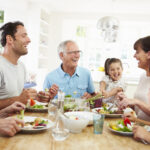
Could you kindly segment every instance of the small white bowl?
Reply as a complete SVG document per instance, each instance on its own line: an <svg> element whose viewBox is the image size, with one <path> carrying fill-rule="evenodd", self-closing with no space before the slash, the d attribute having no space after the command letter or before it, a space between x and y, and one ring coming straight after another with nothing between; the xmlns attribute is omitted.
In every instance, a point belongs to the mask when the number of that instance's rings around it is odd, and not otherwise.
<svg viewBox="0 0 150 150"><path fill-rule="evenodd" d="M80 111L79 113L77 112L66 112L65 115L69 117L66 117L62 115L61 117L65 128L69 129L70 132L75 133L79 133L88 125L89 121L90 120L86 119L86 117L80 115ZM77 120L69 118L73 116L73 117L77 117L79 119Z"/></svg>

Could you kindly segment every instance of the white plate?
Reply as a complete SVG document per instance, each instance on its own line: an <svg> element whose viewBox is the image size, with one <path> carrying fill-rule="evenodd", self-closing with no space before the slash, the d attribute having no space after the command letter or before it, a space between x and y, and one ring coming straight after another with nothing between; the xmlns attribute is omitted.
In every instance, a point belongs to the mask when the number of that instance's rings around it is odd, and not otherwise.
<svg viewBox="0 0 150 150"><path fill-rule="evenodd" d="M94 113L93 112L79 111L76 111L72 112L67 112L64 114L70 114L74 116L83 117L86 119L90 120L89 121L88 125L92 125L93 123L93 115Z"/></svg>
<svg viewBox="0 0 150 150"><path fill-rule="evenodd" d="M35 129L32 127L25 127L21 128L21 131L27 133L35 133L46 130L54 126L54 123L47 119L39 117L43 120L49 121L48 122L47 126L41 128L37 128ZM24 116L24 122L33 122L36 118L40 118L38 117Z"/></svg>
<svg viewBox="0 0 150 150"><path fill-rule="evenodd" d="M48 112L48 107L42 108L44 109L34 108L26 107L26 111L35 112ZM34 100L36 103L36 105L43 105L44 106L49 104L47 103L45 103L39 102L35 100Z"/></svg>
<svg viewBox="0 0 150 150"><path fill-rule="evenodd" d="M123 114L104 114L106 118L121 118ZM100 107L92 109L92 112L97 113L99 113L95 110L100 109L103 107Z"/></svg>
<svg viewBox="0 0 150 150"><path fill-rule="evenodd" d="M133 132L126 132L113 130L112 128L108 127L108 129L112 132L122 135L128 136L132 136L133 134Z"/></svg>

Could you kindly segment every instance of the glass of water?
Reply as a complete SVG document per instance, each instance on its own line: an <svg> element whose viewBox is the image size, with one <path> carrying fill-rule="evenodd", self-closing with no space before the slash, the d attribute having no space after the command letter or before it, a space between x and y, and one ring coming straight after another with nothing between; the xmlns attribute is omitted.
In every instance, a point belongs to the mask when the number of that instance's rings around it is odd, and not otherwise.
<svg viewBox="0 0 150 150"><path fill-rule="evenodd" d="M103 114L95 114L97 113L93 114L93 122L94 126L93 124L94 132L96 134L102 134L103 130L103 127L105 115Z"/></svg>
<svg viewBox="0 0 150 150"><path fill-rule="evenodd" d="M57 141L64 141L69 135L69 130L67 129L53 128L52 130L52 134L53 138Z"/></svg>
<svg viewBox="0 0 150 150"><path fill-rule="evenodd" d="M48 115L50 120L54 123L56 123L57 117L58 108L57 103L49 102L48 107Z"/></svg>

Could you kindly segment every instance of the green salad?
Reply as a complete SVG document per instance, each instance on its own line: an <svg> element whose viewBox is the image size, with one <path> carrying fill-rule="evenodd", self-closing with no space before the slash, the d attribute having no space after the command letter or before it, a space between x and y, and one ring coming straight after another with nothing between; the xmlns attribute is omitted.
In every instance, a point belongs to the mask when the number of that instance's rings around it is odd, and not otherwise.
<svg viewBox="0 0 150 150"><path fill-rule="evenodd" d="M120 120L115 123L110 123L109 126L111 128L114 130L118 131L127 132L132 132L133 122L132 124L128 118L123 119L125 120Z"/></svg>

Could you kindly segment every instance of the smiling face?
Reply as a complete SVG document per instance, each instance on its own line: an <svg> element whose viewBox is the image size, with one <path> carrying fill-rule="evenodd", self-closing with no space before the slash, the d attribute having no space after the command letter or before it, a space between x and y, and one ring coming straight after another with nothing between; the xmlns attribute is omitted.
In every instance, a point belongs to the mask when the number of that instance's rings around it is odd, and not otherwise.
<svg viewBox="0 0 150 150"><path fill-rule="evenodd" d="M110 77L113 81L117 81L121 78L123 69L122 68L119 62L114 62L109 65L108 73Z"/></svg>
<svg viewBox="0 0 150 150"><path fill-rule="evenodd" d="M27 46L31 41L30 40L28 36L25 28L23 27L25 26L18 25L17 27L17 31L14 36L16 38L12 38L12 42L11 43L12 49L14 52L15 53L20 56L23 55L27 54L28 53Z"/></svg>
<svg viewBox="0 0 150 150"><path fill-rule="evenodd" d="M62 59L63 63L63 68L66 68L68 71L68 69L72 69L75 70L78 64L78 61L80 57L80 52L78 47L76 43L72 42L68 42L66 45L65 51L60 53L61 56L59 57Z"/></svg>
<svg viewBox="0 0 150 150"><path fill-rule="evenodd" d="M136 58L138 62L138 67L143 69L148 70L149 68L150 60L149 56L149 52L145 52L139 45L134 55L135 59Z"/></svg>

